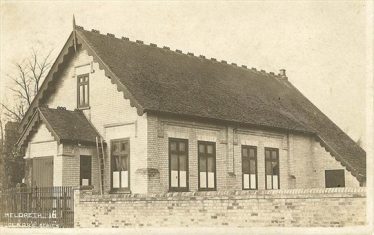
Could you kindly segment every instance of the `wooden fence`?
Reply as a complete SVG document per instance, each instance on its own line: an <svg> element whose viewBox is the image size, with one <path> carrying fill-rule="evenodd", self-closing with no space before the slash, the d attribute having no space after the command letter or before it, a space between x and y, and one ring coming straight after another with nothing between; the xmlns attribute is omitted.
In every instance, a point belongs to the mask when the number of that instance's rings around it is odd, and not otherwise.
<svg viewBox="0 0 374 235"><path fill-rule="evenodd" d="M72 187L49 187L33 188L21 187L19 188L14 188L5 190L0 193L0 223L2 226L15 227L74 227L74 192Z"/></svg>

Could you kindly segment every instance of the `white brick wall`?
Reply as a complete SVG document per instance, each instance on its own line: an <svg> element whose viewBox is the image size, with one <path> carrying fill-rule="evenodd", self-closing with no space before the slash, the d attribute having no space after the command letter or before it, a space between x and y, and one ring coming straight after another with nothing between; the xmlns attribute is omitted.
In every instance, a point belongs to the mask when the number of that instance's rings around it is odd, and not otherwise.
<svg viewBox="0 0 374 235"><path fill-rule="evenodd" d="M156 193L161 193L169 191L168 138L170 137L188 139L189 143L189 185L190 191L198 191L198 183L197 140L203 140L216 142L216 159L217 191L230 190L242 190L242 184L241 145L251 145L257 147L257 155L258 189L265 189L265 147L279 148L280 189L301 188L321 188L325 187L324 171L328 169L344 169L337 161L316 142L314 138L306 135L298 135L264 131L252 129L239 129L234 131L238 134L230 135L227 134L227 130L233 130L224 126L217 126L179 120L158 118L154 116L148 115L148 164L153 167L157 167L160 173L159 179L155 179L149 192ZM346 169L345 172L346 187L359 187L359 183ZM234 173L228 166L232 160L228 155L229 151L233 151L233 162ZM231 143L233 148L229 147Z"/></svg>

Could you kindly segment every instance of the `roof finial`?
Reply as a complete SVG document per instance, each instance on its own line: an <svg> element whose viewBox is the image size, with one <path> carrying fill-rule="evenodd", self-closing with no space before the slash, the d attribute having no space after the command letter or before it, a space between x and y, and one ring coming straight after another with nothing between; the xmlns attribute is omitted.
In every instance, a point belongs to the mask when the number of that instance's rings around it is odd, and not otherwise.
<svg viewBox="0 0 374 235"><path fill-rule="evenodd" d="M77 29L76 28L76 26L75 17L73 13L73 30Z"/></svg>
<svg viewBox="0 0 374 235"><path fill-rule="evenodd" d="M73 13L73 43L75 53L77 50L77 46L76 43L77 45L76 39L77 41L76 36L76 28L75 17Z"/></svg>

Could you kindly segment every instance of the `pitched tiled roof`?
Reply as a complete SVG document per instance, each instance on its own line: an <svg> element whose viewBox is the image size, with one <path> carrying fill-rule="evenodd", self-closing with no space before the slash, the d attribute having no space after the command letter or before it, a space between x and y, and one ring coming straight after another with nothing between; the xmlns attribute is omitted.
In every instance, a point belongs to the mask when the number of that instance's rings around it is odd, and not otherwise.
<svg viewBox="0 0 374 235"><path fill-rule="evenodd" d="M39 109L42 115L50 126L61 142L69 142L92 143L96 143L96 139L99 135L95 129L89 122L84 115L82 111L78 110L73 111L67 110L63 108L51 109L53 108L40 107Z"/></svg>
<svg viewBox="0 0 374 235"><path fill-rule="evenodd" d="M128 90L133 100L143 112L154 112L193 116L268 127L279 128L290 131L298 131L314 134L324 147L356 176L362 180L366 173L366 152L316 107L289 82L281 77L247 68L207 59L189 54L183 54L178 50L174 52L166 47L160 48L153 44L147 45L140 41L134 42L130 41L126 38L119 39L111 35L103 35L95 31L86 31L78 26L77 33L78 37L94 52L94 59L98 60L108 70L116 76L117 82Z"/></svg>
<svg viewBox="0 0 374 235"><path fill-rule="evenodd" d="M61 108L54 109L45 107L39 107L35 112L34 116L29 125L22 134L18 144L23 145L27 139L29 139L33 132L33 130L36 125L40 121L46 124L48 130L49 130L56 140L62 143L78 143L91 145L96 143L96 137L100 136L96 130L89 122L84 115L82 111L78 110L72 111Z"/></svg>

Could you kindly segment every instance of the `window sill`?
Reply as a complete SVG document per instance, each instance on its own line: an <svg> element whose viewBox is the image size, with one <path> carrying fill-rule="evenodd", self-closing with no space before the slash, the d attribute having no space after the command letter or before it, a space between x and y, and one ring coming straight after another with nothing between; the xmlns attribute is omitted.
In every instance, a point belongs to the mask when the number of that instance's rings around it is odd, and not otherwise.
<svg viewBox="0 0 374 235"><path fill-rule="evenodd" d="M201 192L212 191L217 191L216 188L212 189L204 189L201 188L197 190Z"/></svg>
<svg viewBox="0 0 374 235"><path fill-rule="evenodd" d="M86 106L88 107L78 107L77 110L86 110L90 109L90 106Z"/></svg>
<svg viewBox="0 0 374 235"><path fill-rule="evenodd" d="M113 194L131 194L131 191L128 189L113 189L108 193Z"/></svg>
<svg viewBox="0 0 374 235"><path fill-rule="evenodd" d="M190 192L189 189L169 189L168 193L169 192L170 193L185 192Z"/></svg>

